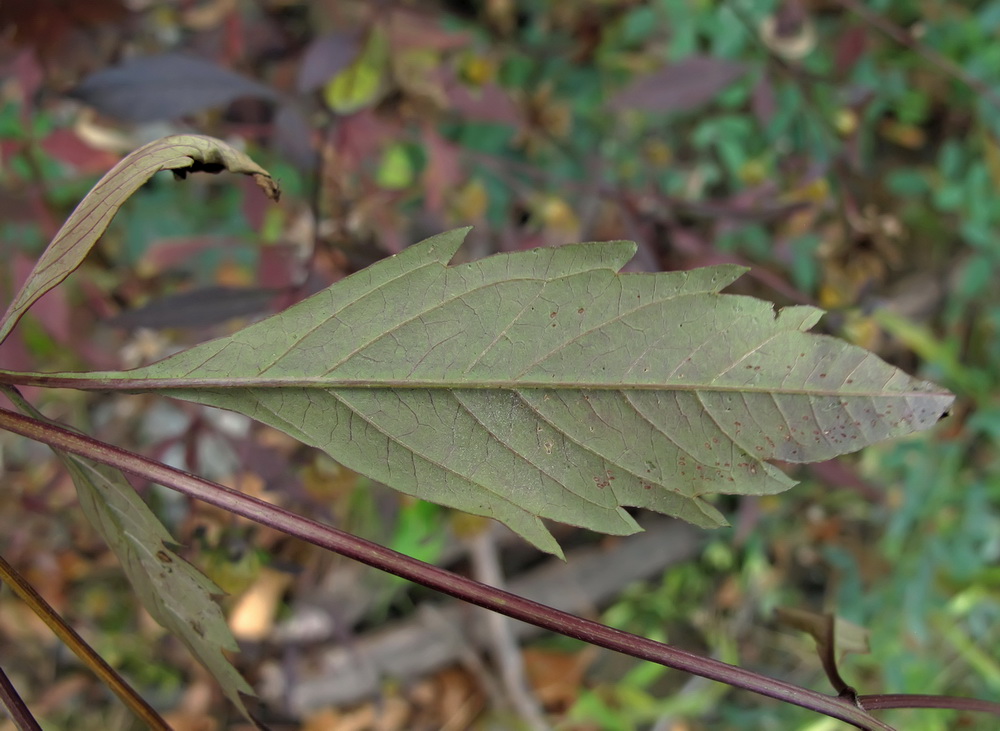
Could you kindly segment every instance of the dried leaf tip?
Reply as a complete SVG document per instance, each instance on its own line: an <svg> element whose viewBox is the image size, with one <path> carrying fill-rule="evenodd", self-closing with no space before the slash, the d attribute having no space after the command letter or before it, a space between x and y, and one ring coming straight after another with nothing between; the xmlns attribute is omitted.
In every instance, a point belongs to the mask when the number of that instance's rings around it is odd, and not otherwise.
<svg viewBox="0 0 1000 731"><path fill-rule="evenodd" d="M277 203L280 199L281 193L280 187L277 182L269 175L257 173L252 176L257 185L261 188L269 199Z"/></svg>

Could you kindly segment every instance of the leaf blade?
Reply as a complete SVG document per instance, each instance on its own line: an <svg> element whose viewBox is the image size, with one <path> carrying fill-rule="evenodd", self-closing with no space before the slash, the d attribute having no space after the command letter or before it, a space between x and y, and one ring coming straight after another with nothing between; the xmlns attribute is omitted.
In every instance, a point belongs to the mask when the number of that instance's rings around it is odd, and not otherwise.
<svg viewBox="0 0 1000 731"><path fill-rule="evenodd" d="M165 170L184 171L188 168L216 170L223 169L252 176L269 197L276 200L279 194L277 185L266 171L241 152L220 140L200 135L178 135L160 139L143 146L126 157L100 180L81 202L56 234L0 321L0 343L4 340L27 309L43 295L56 286L78 267L127 199L157 172Z"/></svg>
<svg viewBox="0 0 1000 731"><path fill-rule="evenodd" d="M73 478L84 514L116 555L144 607L157 622L181 640L217 681L227 697L247 719L251 718L240 695L253 695L253 690L225 656L222 650L235 651L239 648L214 597L223 593L212 581L168 547L173 541L169 533L118 470L71 455L57 452Z"/></svg>
<svg viewBox="0 0 1000 731"><path fill-rule="evenodd" d="M321 449L345 465L410 494L504 522L544 550L559 552L541 521L551 519L618 535L636 530L624 506L651 508L706 527L725 523L706 498L716 493L763 494L785 490L794 483L767 460L812 461L852 451L878 440L930 427L950 405L953 396L912 378L857 347L805 331L823 314L812 307L790 307L776 312L769 303L719 292L744 271L733 265L661 274L622 274L617 271L635 251L629 242L575 245L495 256L467 264L448 266L466 231L441 234L356 274L292 308L226 338L206 343L137 371L85 376L132 389L166 388L172 396L241 412Z"/></svg>
<svg viewBox="0 0 1000 731"><path fill-rule="evenodd" d="M750 68L744 63L716 57L696 55L668 64L657 71L634 81L615 95L611 101L612 108L636 109L649 112L688 112L710 101L731 84L747 74Z"/></svg>

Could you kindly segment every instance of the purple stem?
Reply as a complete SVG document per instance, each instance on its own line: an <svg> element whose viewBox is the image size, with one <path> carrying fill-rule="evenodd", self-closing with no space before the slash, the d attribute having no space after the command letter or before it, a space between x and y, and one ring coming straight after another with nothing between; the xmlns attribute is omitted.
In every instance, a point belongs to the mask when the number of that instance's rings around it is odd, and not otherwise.
<svg viewBox="0 0 1000 731"><path fill-rule="evenodd" d="M557 633L638 658L737 687L836 718L859 728L892 731L891 727L869 715L865 710L842 699L807 689L716 660L703 657L578 617L454 574L218 484L83 435L0 408L0 427L58 449L120 469L363 563L468 602Z"/></svg>

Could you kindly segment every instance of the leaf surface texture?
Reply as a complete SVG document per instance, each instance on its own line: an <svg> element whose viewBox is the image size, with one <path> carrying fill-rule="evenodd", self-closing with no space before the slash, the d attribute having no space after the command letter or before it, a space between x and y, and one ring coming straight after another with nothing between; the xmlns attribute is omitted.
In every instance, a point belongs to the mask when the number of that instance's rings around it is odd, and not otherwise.
<svg viewBox="0 0 1000 731"><path fill-rule="evenodd" d="M477 262L448 266L467 230L438 235L357 273L292 308L230 336L200 345L135 372L86 374L136 390L166 389L170 395L243 413L321 449L345 465L406 493L502 521L544 550L560 552L541 519L551 519L618 535L638 529L624 506L649 508L707 527L725 524L721 515L705 498L713 494L774 494L795 484L770 461L819 461L935 424L954 398L931 384L916 380L864 350L831 337L806 333L823 312L801 305L776 311L769 302L719 292L744 271L729 264L686 272L629 274L618 271L636 251L632 242L580 244L493 256Z"/></svg>

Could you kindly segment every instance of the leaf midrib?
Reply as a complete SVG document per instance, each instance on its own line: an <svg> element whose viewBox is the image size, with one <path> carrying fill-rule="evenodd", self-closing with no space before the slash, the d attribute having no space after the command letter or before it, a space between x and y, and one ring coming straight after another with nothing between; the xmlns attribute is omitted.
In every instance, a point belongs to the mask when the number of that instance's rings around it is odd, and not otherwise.
<svg viewBox="0 0 1000 731"><path fill-rule="evenodd" d="M745 385L716 385L709 383L624 383L620 380L595 382L496 380L465 381L453 379L341 379L325 377L261 378L256 377L234 378L199 378L179 377L157 378L121 378L118 372L93 372L77 375L63 373L49 374L0 370L0 383L86 390L123 391L162 391L169 395L170 390L195 389L274 388L313 388L329 390L352 389L422 390L427 389L462 390L568 390L628 392L635 391L663 391L708 392L778 396L806 396L852 398L898 398L953 397L947 390L913 391L913 381L906 385L909 390L845 390L843 385L819 389Z"/></svg>

